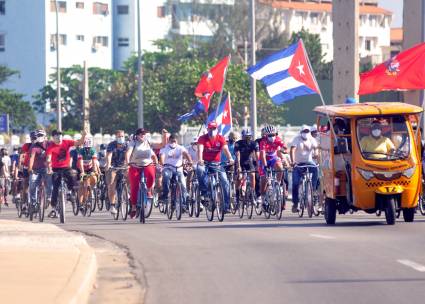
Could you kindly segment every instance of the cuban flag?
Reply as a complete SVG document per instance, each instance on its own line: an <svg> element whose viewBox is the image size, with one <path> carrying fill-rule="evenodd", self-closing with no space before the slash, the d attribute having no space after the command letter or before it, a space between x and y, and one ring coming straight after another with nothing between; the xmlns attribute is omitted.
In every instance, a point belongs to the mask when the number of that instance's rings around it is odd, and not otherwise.
<svg viewBox="0 0 425 304"><path fill-rule="evenodd" d="M232 118L231 105L230 96L229 94L225 94L222 99L221 103L219 104L217 112L215 111L209 115L207 120L207 124L212 121L215 120L218 126L218 133L223 136L228 136L232 128Z"/></svg>
<svg viewBox="0 0 425 304"><path fill-rule="evenodd" d="M209 104L213 94L206 93L203 98L199 99L195 104L192 110L189 112L178 117L178 120L182 122L183 123L193 118L198 116L203 113L208 111Z"/></svg>
<svg viewBox="0 0 425 304"><path fill-rule="evenodd" d="M252 78L262 81L266 88L270 97L275 104L280 105L293 99L298 96L313 94L319 94L319 89L316 83L313 72L310 67L302 40L300 39L298 42L281 51L273 54L253 66L249 67L247 71Z"/></svg>

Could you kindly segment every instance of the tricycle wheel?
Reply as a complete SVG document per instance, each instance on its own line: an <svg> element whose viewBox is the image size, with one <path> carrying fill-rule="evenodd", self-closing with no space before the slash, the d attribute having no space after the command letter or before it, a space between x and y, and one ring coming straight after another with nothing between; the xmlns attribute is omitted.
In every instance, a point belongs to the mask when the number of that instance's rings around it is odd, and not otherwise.
<svg viewBox="0 0 425 304"><path fill-rule="evenodd" d="M385 213L386 221L388 225L394 225L396 220L396 206L395 197L391 196L389 196L385 198Z"/></svg>
<svg viewBox="0 0 425 304"><path fill-rule="evenodd" d="M326 198L325 201L325 218L326 222L328 225L332 225L335 224L336 220L336 214L337 210L336 205L336 201L332 199L328 198Z"/></svg>
<svg viewBox="0 0 425 304"><path fill-rule="evenodd" d="M414 220L415 208L403 208L403 217L405 222L413 222Z"/></svg>

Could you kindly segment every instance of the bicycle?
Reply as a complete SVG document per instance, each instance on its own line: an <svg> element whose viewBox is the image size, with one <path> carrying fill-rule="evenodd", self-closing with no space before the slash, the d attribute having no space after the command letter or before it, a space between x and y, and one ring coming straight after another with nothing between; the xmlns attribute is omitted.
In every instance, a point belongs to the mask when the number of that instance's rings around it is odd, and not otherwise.
<svg viewBox="0 0 425 304"><path fill-rule="evenodd" d="M255 191L252 187L251 180L248 175L256 171L249 171L243 170L241 173L241 177L239 191L238 216L242 219L244 215L245 209L248 220L252 218L254 207L256 203L255 200Z"/></svg>
<svg viewBox="0 0 425 304"><path fill-rule="evenodd" d="M124 175L127 171L127 167L113 167L109 170L116 170L116 202L115 206L117 210L117 213L112 215L115 220L118 220L120 214L123 221L126 221L127 219L130 207L128 186L126 180L125 175Z"/></svg>
<svg viewBox="0 0 425 304"><path fill-rule="evenodd" d="M54 172L53 175L58 175L60 180L60 182L58 190L58 195L57 200L56 209L59 213L60 223L65 223L66 219L66 200L67 188L64 177L64 171L60 171L58 172Z"/></svg>
<svg viewBox="0 0 425 304"><path fill-rule="evenodd" d="M200 196L199 183L196 174L192 175L191 185L189 193L188 206L188 212L190 217L194 216L198 218L200 214Z"/></svg>
<svg viewBox="0 0 425 304"><path fill-rule="evenodd" d="M233 165L231 166L227 166L226 171L226 175L229 182L230 198L230 210L233 215L239 210L239 207L236 200L236 187L234 177L234 170ZM225 166L227 165L222 165Z"/></svg>
<svg viewBox="0 0 425 304"><path fill-rule="evenodd" d="M46 208L45 206L47 200L45 190L45 182L44 178L42 178L40 183L39 184L36 188L36 199L35 204L30 203L28 207L29 218L31 222L33 220L34 214L38 214L38 216L39 222L43 222ZM32 178L30 178L31 182Z"/></svg>
<svg viewBox="0 0 425 304"><path fill-rule="evenodd" d="M185 203L185 199L183 191L183 186L178 178L178 167L173 166L169 164L165 164L164 167L167 167L163 170L172 170L172 177L171 175L169 194L167 200L166 207L167 219L171 220L175 210L177 220L180 220L183 212L183 204Z"/></svg>
<svg viewBox="0 0 425 304"><path fill-rule="evenodd" d="M206 200L204 204L207 218L208 221L212 221L214 217L214 212L216 212L218 220L221 222L224 220L224 191L221 185L218 174L219 174L220 163L209 162L205 162L205 164L207 175L207 179L209 188L208 191L208 200Z"/></svg>
<svg viewBox="0 0 425 304"><path fill-rule="evenodd" d="M265 195L265 204L263 207L263 212L266 219L269 219L272 214L279 220L283 217L282 216L285 204L285 194L284 196L285 189L282 190L281 186L276 177L276 173L281 172L285 172L281 170L273 170L267 167L266 174L267 188Z"/></svg>
<svg viewBox="0 0 425 304"><path fill-rule="evenodd" d="M312 174L309 169L318 167L317 165L309 164L301 164L295 166L295 168L306 169L301 172L301 176L300 181L298 186L299 192L299 199L300 197L298 212L299 218L303 217L304 209L307 209L308 216L311 218L315 212L314 209L318 207L313 205L318 204L318 201L314 199L314 193L312 179Z"/></svg>
<svg viewBox="0 0 425 304"><path fill-rule="evenodd" d="M153 205L153 199L147 197L148 190L146 182L146 178L144 172L144 170L145 166L138 166L134 164L129 164L132 166L139 169L142 169L140 175L139 185L139 189L137 199L137 205L136 218L139 218L140 222L144 224L146 219L147 218L148 218L151 213Z"/></svg>
<svg viewBox="0 0 425 304"><path fill-rule="evenodd" d="M97 184L97 198L98 196L97 205L97 209L100 211L102 211L105 205L106 205L105 202L107 195L107 186L105 178L105 173L102 171L99 177ZM110 210L108 209L107 209L108 211Z"/></svg>

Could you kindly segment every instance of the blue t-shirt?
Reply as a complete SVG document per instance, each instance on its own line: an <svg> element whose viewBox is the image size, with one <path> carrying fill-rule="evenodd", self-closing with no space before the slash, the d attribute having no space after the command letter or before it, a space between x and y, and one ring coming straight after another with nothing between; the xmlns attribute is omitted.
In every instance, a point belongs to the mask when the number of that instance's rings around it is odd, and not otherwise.
<svg viewBox="0 0 425 304"><path fill-rule="evenodd" d="M125 161L125 155L128 149L128 144L126 143L122 144L118 146L118 145L117 141L112 141L114 142L109 143L107 149L107 153L112 152L111 165L113 167L120 167L124 165Z"/></svg>
<svg viewBox="0 0 425 304"><path fill-rule="evenodd" d="M11 162L12 167L14 163L16 167L17 166L19 161L19 154L15 153L17 154L13 154L10 156Z"/></svg>
<svg viewBox="0 0 425 304"><path fill-rule="evenodd" d="M227 142L227 143L230 153L231 154L233 159L235 159L235 143L233 142L234 143ZM221 155L221 163L226 163L228 160L224 152L224 150L222 150Z"/></svg>

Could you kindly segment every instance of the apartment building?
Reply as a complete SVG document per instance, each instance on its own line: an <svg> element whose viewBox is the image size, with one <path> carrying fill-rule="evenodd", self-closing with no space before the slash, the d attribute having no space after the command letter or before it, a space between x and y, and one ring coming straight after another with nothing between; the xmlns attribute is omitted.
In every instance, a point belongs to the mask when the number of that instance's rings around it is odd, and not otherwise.
<svg viewBox="0 0 425 304"><path fill-rule="evenodd" d="M49 76L56 71L56 10L55 1L47 0L2 0L0 4L0 64L5 65L19 72L19 76L12 78L3 86L17 91L26 95L26 100L31 100L33 95L49 81ZM82 65L85 59L89 67L93 66L105 68L112 68L112 29L111 0L65 0L58 1L59 33L60 67L68 67L78 64Z"/></svg>
<svg viewBox="0 0 425 304"><path fill-rule="evenodd" d="M325 61L332 61L333 57L333 35L332 12L332 0L259 0L260 4L260 12L257 16L260 22L268 22L271 28L277 28L282 32L292 33L297 32L304 28L310 32L319 35L322 43L322 49L325 54ZM378 6L378 0L365 0L360 1L359 12L360 16L359 25L359 56L362 58L368 58L373 64L377 64L388 58L390 54L390 28L392 16L392 12Z"/></svg>

